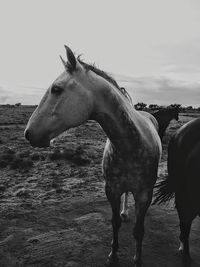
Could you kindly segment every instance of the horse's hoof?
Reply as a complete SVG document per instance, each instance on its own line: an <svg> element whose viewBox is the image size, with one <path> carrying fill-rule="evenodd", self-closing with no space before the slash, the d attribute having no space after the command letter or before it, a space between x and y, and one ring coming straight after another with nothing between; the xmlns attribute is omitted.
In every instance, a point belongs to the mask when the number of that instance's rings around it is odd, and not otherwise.
<svg viewBox="0 0 200 267"><path fill-rule="evenodd" d="M110 252L110 253L107 258L106 265L108 267L113 267L118 266L118 258L116 253Z"/></svg>
<svg viewBox="0 0 200 267"><path fill-rule="evenodd" d="M180 243L179 252L182 253L183 253L184 247L184 245L181 241Z"/></svg>
<svg viewBox="0 0 200 267"><path fill-rule="evenodd" d="M179 252L182 258L183 265L184 267L188 267L192 265L191 264L192 260L190 255L189 253L184 251L184 246L182 242L180 243Z"/></svg>
<svg viewBox="0 0 200 267"><path fill-rule="evenodd" d="M134 259L134 263L135 267L141 267L142 265L142 260L137 258L135 254Z"/></svg>
<svg viewBox="0 0 200 267"><path fill-rule="evenodd" d="M186 267L190 267L192 263L192 259L191 259L190 255L183 255L182 258L183 266Z"/></svg>
<svg viewBox="0 0 200 267"><path fill-rule="evenodd" d="M122 222L126 222L125 223L129 222L130 218L129 218L128 214L122 213L120 215Z"/></svg>

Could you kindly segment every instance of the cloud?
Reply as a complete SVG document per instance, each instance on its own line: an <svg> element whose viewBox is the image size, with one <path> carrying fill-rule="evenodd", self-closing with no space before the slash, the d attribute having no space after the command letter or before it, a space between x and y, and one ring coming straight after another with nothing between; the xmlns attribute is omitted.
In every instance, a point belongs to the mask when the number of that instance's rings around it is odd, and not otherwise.
<svg viewBox="0 0 200 267"><path fill-rule="evenodd" d="M183 105L187 105L200 106L200 82L195 82L179 80L174 80L164 76L159 77L141 77L137 78L127 79L123 81L118 80L120 85L126 87L133 99L135 103L140 101L144 102L148 104L155 103L163 105L166 105L174 103L179 103Z"/></svg>
<svg viewBox="0 0 200 267"><path fill-rule="evenodd" d="M0 86L0 103L4 104L5 103L8 101L9 101L10 94L11 96L12 94L12 93L8 91L2 86Z"/></svg>
<svg viewBox="0 0 200 267"><path fill-rule="evenodd" d="M189 105L196 106L200 106L200 82L179 80L180 79L172 79L166 76L150 77L132 77L120 75L112 75L118 81L119 85L124 87L126 87L132 98L134 103L141 102L141 101L150 104L154 103L162 105L166 105L174 103L179 103L186 106ZM3 104L7 103L12 104L19 102L23 104L38 104L43 95L45 91L39 87L31 86L23 86L17 90L14 86L8 87L0 86L0 103Z"/></svg>
<svg viewBox="0 0 200 267"><path fill-rule="evenodd" d="M0 87L0 104L15 104L19 102L23 104L34 104L32 105L38 104L43 94L43 92L41 89L39 92L38 88L32 87L32 91L27 88L23 88L23 86L19 88L18 87L20 86L13 86L3 85L1 86Z"/></svg>
<svg viewBox="0 0 200 267"><path fill-rule="evenodd" d="M184 73L196 74L200 74L200 67L196 67L191 65L169 65L165 67L164 71L167 73L182 73L186 74Z"/></svg>

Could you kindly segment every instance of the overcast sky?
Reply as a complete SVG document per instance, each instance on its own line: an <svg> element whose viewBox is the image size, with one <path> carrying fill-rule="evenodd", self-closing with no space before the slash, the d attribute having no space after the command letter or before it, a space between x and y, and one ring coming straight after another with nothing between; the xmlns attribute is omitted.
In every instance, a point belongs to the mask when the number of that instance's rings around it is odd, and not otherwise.
<svg viewBox="0 0 200 267"><path fill-rule="evenodd" d="M114 74L120 84L127 87L131 93L134 102L141 101L148 103L168 104L177 102L186 105L200 105L200 0L194 0L108 0L86 0L82 1L54 0L16 0L0 0L0 103L12 103L21 102L25 104L38 104L40 99L44 92L54 79L64 70L59 58L59 54L65 55L63 44L67 44L78 54L83 54L83 59L87 62L94 62L102 69Z"/></svg>

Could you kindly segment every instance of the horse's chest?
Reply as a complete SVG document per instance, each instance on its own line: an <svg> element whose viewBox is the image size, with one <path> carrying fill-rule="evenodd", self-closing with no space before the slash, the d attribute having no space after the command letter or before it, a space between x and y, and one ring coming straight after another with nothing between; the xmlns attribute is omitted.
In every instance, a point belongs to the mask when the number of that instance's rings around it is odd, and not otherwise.
<svg viewBox="0 0 200 267"><path fill-rule="evenodd" d="M157 176L157 170L159 157L159 153L155 153L148 147L143 147L136 149L136 148L132 150L128 153L117 153L114 149L111 143L107 140L104 152L103 161L103 174L106 182L109 186L115 190L119 189L120 192L131 191L137 190L137 188L143 188L154 182Z"/></svg>
<svg viewBox="0 0 200 267"><path fill-rule="evenodd" d="M107 183L108 183L113 187L117 187L124 188L125 191L127 189L126 188L131 186L132 187L136 184L135 181L137 179L143 175L143 168L141 168L141 162L135 159L132 159L132 157L127 157L127 160L122 158L117 155L113 153L106 153L104 154L103 163L103 171L104 177Z"/></svg>

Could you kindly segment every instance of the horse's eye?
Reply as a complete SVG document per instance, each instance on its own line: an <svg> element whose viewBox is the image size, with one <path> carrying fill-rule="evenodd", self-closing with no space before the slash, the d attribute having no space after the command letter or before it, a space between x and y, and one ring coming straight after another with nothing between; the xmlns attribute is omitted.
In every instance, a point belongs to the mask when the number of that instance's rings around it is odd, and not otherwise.
<svg viewBox="0 0 200 267"><path fill-rule="evenodd" d="M58 95L62 93L63 89L63 88L57 86L53 86L51 90L51 93L54 94Z"/></svg>

